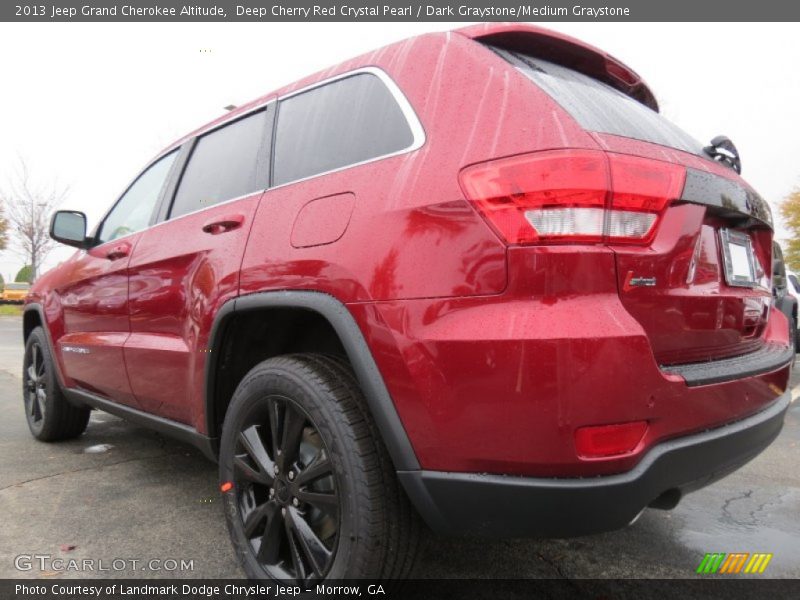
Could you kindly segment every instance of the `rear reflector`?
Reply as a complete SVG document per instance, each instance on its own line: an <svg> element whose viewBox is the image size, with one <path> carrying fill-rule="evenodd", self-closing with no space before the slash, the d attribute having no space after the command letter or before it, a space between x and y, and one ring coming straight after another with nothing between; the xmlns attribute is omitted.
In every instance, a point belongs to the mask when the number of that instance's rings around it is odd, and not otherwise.
<svg viewBox="0 0 800 600"><path fill-rule="evenodd" d="M579 456L585 458L598 458L626 454L634 450L643 438L647 428L647 421L637 421L628 423L585 427L575 430L575 437L576 449Z"/></svg>
<svg viewBox="0 0 800 600"><path fill-rule="evenodd" d="M467 198L472 201L495 231L510 244L551 243L583 243L648 244L657 230L658 221L672 200L679 197L684 184L685 170L682 166L649 159L590 150L560 150L517 156L472 166L463 170L460 175L461 184Z"/></svg>

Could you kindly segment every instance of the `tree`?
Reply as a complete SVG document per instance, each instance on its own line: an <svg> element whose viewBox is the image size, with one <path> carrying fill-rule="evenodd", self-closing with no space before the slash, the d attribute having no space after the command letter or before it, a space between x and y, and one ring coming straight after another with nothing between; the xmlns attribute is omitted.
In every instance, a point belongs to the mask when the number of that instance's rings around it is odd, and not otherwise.
<svg viewBox="0 0 800 600"><path fill-rule="evenodd" d="M785 263L789 266L792 271L800 272L800 188L795 188L781 203L779 209L785 224L791 235L784 249L784 257Z"/></svg>
<svg viewBox="0 0 800 600"><path fill-rule="evenodd" d="M33 283L32 270L31 265L24 265L18 272L15 278L15 282L22 282Z"/></svg>
<svg viewBox="0 0 800 600"><path fill-rule="evenodd" d="M4 250L7 246L8 236L8 223L4 216L4 214L2 202L0 202L0 250ZM2 281L0 275L0 282Z"/></svg>
<svg viewBox="0 0 800 600"><path fill-rule="evenodd" d="M20 158L16 171L10 178L4 191L0 192L0 196L7 210L7 220L20 248L20 252L31 270L30 281L35 281L40 266L55 244L49 236L49 219L51 214L63 201L67 195L69 188L59 187L56 182L40 185L33 184L29 170L24 160Z"/></svg>

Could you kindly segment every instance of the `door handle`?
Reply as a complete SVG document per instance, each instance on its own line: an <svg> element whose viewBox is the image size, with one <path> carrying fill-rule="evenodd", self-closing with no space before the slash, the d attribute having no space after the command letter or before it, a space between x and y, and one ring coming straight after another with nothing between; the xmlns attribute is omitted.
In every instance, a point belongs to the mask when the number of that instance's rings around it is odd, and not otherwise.
<svg viewBox="0 0 800 600"><path fill-rule="evenodd" d="M123 258L128 256L130 251L130 247L126 244L123 244L112 247L106 254L106 258L113 261L118 259Z"/></svg>
<svg viewBox="0 0 800 600"><path fill-rule="evenodd" d="M215 235L227 232L236 229L242 225L244 221L244 216L239 214L223 216L222 217L216 218L204 224L202 228L203 232Z"/></svg>

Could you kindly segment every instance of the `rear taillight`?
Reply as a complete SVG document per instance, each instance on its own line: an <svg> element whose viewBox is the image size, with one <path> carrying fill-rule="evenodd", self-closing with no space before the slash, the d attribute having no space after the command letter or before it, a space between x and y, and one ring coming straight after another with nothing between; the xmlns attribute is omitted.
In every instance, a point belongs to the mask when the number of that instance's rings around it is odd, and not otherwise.
<svg viewBox="0 0 800 600"><path fill-rule="evenodd" d="M468 167L460 173L460 182L467 198L474 203L490 225L510 244L551 243L607 243L648 244L655 234L659 219L671 201L679 197L684 184L685 170L682 166L644 158L589 150L559 150L511 157Z"/></svg>

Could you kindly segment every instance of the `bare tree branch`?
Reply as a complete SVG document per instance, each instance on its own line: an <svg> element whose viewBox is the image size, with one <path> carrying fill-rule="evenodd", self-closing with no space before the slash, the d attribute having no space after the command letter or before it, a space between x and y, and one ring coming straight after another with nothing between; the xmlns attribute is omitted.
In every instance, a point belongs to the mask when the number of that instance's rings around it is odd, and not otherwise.
<svg viewBox="0 0 800 600"><path fill-rule="evenodd" d="M36 185L25 161L20 156L17 168L7 182L6 188L0 191L0 198L6 208L8 225L18 244L18 251L32 268L32 280L37 277L39 268L56 243L49 237L49 222L51 214L63 201L67 196L69 191L67 187L61 187L55 182Z"/></svg>

